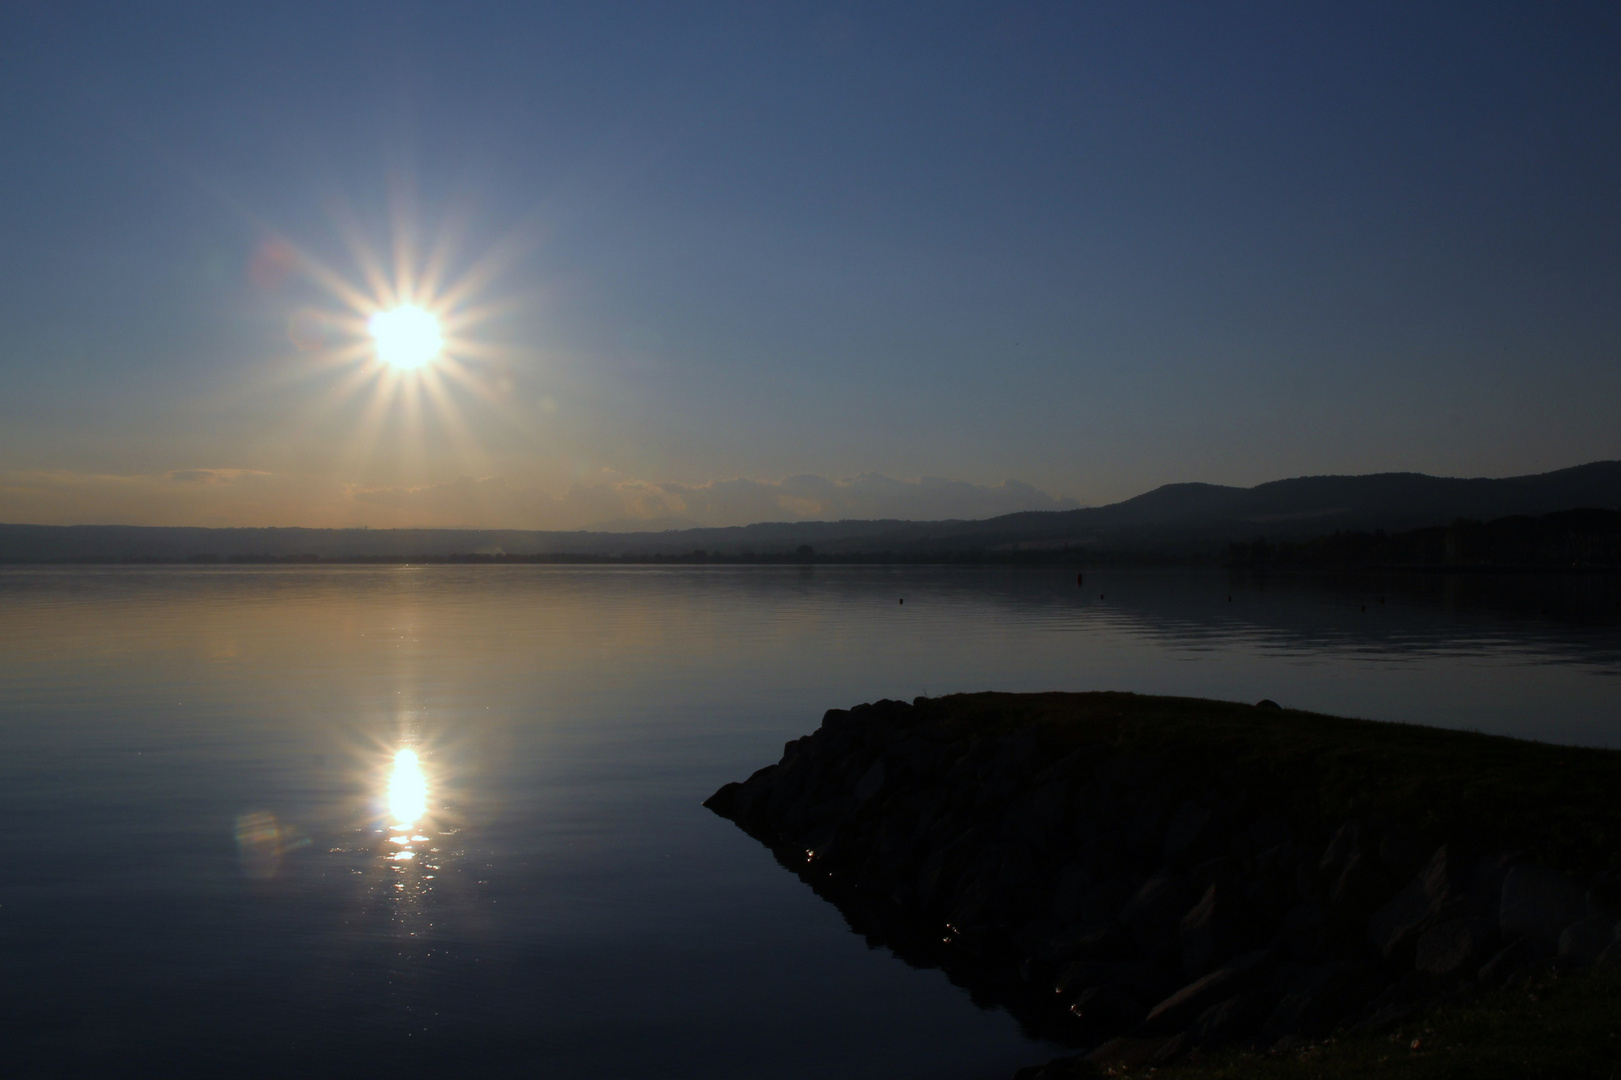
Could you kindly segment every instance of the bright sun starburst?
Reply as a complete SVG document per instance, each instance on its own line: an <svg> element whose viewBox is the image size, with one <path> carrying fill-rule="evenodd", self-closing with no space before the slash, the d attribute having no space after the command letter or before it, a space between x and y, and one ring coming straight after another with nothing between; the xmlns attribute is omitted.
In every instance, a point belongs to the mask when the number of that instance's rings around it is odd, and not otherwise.
<svg viewBox="0 0 1621 1080"><path fill-rule="evenodd" d="M437 316L415 304L407 304L385 311L378 311L369 318L367 329L375 341L378 358L395 369L414 369L426 365L440 354L445 344Z"/></svg>
<svg viewBox="0 0 1621 1080"><path fill-rule="evenodd" d="M290 383L303 382L322 392L310 396L302 421L308 431L330 431L335 438L336 469L380 482L418 482L437 471L478 475L489 470L489 453L480 436L492 422L523 420L512 392L514 352L479 335L479 328L525 304L517 296L491 297L489 291L533 247L532 229L517 225L484 254L463 260L456 228L447 225L423 252L411 212L400 210L388 256L365 239L358 225L339 213L334 220L358 272L344 273L282 237L267 238L255 264L264 263L263 280L277 282L275 274L294 273L336 302L307 303L289 312L288 339L307 362L282 368L276 377ZM476 423L467 410L478 410Z"/></svg>

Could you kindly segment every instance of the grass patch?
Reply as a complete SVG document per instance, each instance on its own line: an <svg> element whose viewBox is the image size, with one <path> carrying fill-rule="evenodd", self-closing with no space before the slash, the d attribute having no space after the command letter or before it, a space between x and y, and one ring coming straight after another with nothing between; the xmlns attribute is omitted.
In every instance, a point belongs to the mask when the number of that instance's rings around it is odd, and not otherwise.
<svg viewBox="0 0 1621 1080"><path fill-rule="evenodd" d="M1335 1080L1375 1076L1392 1080L1576 1080L1581 1077L1603 1080L1621 1075L1621 971L1608 969L1586 974L1544 979L1521 987L1490 992L1469 1005L1445 1007L1393 1031L1335 1039L1285 1053L1260 1054L1231 1051L1185 1060L1172 1067L1124 1069L1104 1074L1122 1077L1170 1076L1182 1080Z"/></svg>
<svg viewBox="0 0 1621 1080"><path fill-rule="evenodd" d="M1327 830L1352 817L1399 819L1428 841L1521 850L1580 879L1621 867L1621 751L1551 745L1506 737L1197 699L1115 693L987 694L954 695L920 704L930 719L978 735L998 735L1034 724L1059 745L1106 742L1121 750L1160 752L1178 771L1202 774L1213 782L1240 776L1250 796L1283 803Z"/></svg>

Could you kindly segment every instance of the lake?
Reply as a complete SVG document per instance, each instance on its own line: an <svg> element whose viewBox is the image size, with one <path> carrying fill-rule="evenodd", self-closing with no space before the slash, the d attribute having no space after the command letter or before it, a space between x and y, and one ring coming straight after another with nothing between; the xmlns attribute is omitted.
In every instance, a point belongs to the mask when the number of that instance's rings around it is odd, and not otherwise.
<svg viewBox="0 0 1621 1080"><path fill-rule="evenodd" d="M784 742L816 728L823 710L871 700L982 690L1116 690L1206 696L1590 745L1621 745L1621 589L1614 577L1236 577L1221 571L1087 571L1054 568L820 567L156 567L0 569L0 807L9 862L0 880L0 1061L13 1073L356 1076L1002 1078L1059 1050L1026 1038L1008 1015L978 1008L937 970L916 970L866 943L755 841L699 806L715 788L776 760Z"/></svg>

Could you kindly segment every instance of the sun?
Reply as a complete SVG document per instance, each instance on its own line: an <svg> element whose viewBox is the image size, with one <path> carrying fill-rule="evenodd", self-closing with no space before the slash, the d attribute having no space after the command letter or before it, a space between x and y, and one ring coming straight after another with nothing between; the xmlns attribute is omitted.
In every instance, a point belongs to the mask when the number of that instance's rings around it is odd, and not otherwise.
<svg viewBox="0 0 1621 1080"><path fill-rule="evenodd" d="M370 317L367 327L376 344L377 355L385 363L397 369L414 369L426 365L440 354L445 344L438 319L434 314L416 305L408 304L384 311L378 311Z"/></svg>

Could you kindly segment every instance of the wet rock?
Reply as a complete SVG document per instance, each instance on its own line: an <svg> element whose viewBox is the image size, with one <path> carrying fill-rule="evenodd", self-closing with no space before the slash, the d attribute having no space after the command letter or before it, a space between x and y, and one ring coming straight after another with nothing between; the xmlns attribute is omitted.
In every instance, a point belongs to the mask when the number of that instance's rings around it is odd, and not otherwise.
<svg viewBox="0 0 1621 1080"><path fill-rule="evenodd" d="M1556 953L1562 933L1566 928L1588 914L1585 894L1560 873L1545 865L1532 863L1513 866L1504 877L1499 912L1499 926L1505 937L1525 936L1531 939L1546 953Z"/></svg>

